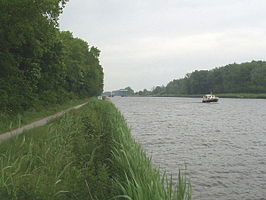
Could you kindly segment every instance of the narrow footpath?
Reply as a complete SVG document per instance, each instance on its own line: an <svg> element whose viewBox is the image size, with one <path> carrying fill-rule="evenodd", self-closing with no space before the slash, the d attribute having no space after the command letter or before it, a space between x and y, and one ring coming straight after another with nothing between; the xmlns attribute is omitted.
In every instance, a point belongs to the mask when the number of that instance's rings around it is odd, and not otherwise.
<svg viewBox="0 0 266 200"><path fill-rule="evenodd" d="M42 126L46 124L51 120L61 116L67 112L74 109L78 109L83 106L87 104L88 103L84 103L84 104L79 105L57 113L53 115L49 116L37 121L31 123L23 126L21 127L8 132L6 132L2 134L0 134L0 143L16 135L18 135L24 132L35 127Z"/></svg>

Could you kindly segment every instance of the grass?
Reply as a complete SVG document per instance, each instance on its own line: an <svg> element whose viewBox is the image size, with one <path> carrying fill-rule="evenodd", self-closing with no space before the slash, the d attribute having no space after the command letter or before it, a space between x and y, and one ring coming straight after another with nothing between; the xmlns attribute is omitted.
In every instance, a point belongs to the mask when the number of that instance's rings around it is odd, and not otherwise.
<svg viewBox="0 0 266 200"><path fill-rule="evenodd" d="M132 137L123 117L111 103L97 100L90 100L89 104L78 110L71 111L62 117L51 122L45 126L36 128L2 143L0 147L0 194L1 200L13 200L17 199L22 200L57 200L62 199L66 200L70 199L89 200L109 200L113 199L118 200L180 200L191 199L191 186L180 173L178 183L174 183L152 165L151 159L147 157L140 145L136 143Z"/></svg>
<svg viewBox="0 0 266 200"><path fill-rule="evenodd" d="M266 98L266 94L262 93L258 94L250 93L227 93L225 94L217 94L217 96L225 98L262 98L262 99Z"/></svg>
<svg viewBox="0 0 266 200"><path fill-rule="evenodd" d="M69 101L61 105L53 105L45 107L43 107L37 110L35 109L23 112L24 113L18 113L20 114L10 116L2 113L0 113L0 134L20 127L27 124L45 117L66 109L73 106L81 104L89 100L87 99L79 99L75 100Z"/></svg>
<svg viewBox="0 0 266 200"><path fill-rule="evenodd" d="M165 174L162 175L160 171L153 166L150 158L148 158L139 144L133 139L122 115L118 111L113 108L109 108L113 111L110 112L114 116L112 124L117 124L112 130L111 128L114 142L112 150L113 159L112 160L113 171L116 171L115 181L121 190L121 195L116 196L114 199L143 200L180 200L191 199L191 187L184 177L179 173L178 183L173 183L172 178L168 179Z"/></svg>
<svg viewBox="0 0 266 200"><path fill-rule="evenodd" d="M264 93L254 94L256 93L224 93L222 94L215 94L216 96L224 98L259 98L263 99L266 98L266 94ZM153 95L156 97L191 97L200 98L206 94L190 94L192 95L186 94L162 94L160 95Z"/></svg>
<svg viewBox="0 0 266 200"><path fill-rule="evenodd" d="M112 195L112 181L109 174L107 166L107 159L110 147L108 143L112 138L107 139L103 132L97 129L98 119L92 112L86 109L69 113L45 126L33 129L22 135L17 136L5 142L0 145L0 165L1 169L0 176L0 195L1 199L23 199L27 200L34 199L45 199L50 200L65 199L99 199L103 200Z"/></svg>

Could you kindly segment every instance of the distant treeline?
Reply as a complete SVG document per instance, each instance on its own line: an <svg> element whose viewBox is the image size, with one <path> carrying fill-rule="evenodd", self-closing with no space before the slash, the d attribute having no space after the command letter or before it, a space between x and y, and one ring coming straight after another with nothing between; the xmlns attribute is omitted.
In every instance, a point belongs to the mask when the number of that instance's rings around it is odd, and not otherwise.
<svg viewBox="0 0 266 200"><path fill-rule="evenodd" d="M181 95L204 94L212 92L215 93L266 93L266 62L262 61L253 61L249 62L240 64L230 64L223 67L216 68L211 70L197 70L193 72L188 74L183 78L174 80L168 83L167 86L160 86L154 87L152 91L144 90L139 92L140 95L162 95L166 94L173 95Z"/></svg>
<svg viewBox="0 0 266 200"><path fill-rule="evenodd" d="M58 104L74 98L81 98L101 94L103 86L103 71L98 59L100 51L96 47L91 47L84 41L78 38L74 38L70 32L60 32L58 26L58 19L67 1L68 0L1 0L0 3L0 100L0 113L8 113L12 114L22 112L29 109L41 107L52 104Z"/></svg>

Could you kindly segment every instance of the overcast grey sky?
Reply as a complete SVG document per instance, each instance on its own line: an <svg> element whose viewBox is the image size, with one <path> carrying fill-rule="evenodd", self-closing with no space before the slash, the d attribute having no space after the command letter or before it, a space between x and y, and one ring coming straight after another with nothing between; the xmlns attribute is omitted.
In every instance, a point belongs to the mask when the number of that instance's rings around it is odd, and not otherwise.
<svg viewBox="0 0 266 200"><path fill-rule="evenodd" d="M61 17L60 24L61 30L69 30L77 37L84 39L91 45L98 47L101 51L100 60L105 73L104 90L113 90L131 86L134 90L149 89L158 85L165 85L171 80L184 77L184 75L197 69L210 69L232 63L237 63L255 60L266 60L266 0L70 0Z"/></svg>

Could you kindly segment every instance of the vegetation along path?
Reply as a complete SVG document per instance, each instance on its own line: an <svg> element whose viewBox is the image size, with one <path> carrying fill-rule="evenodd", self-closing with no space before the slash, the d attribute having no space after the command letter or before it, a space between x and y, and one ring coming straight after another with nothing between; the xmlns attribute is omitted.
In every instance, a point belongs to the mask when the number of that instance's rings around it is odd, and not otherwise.
<svg viewBox="0 0 266 200"><path fill-rule="evenodd" d="M191 200L191 186L181 174L176 184L171 178L168 178L152 165L151 159L146 154L132 136L124 118L112 103L91 98L89 103L79 109L72 110L43 126L34 128L1 143L0 148L0 200L74 200L127 200Z"/></svg>
<svg viewBox="0 0 266 200"><path fill-rule="evenodd" d="M65 113L73 109L78 109L87 104L87 102L70 108L69 108L65 110L52 115L44 118L40 120L36 121L21 127L11 131L9 131L0 135L0 144L3 141L8 139L14 136L22 133L27 130L31 129L35 127L41 126L46 124L51 120L61 116Z"/></svg>

